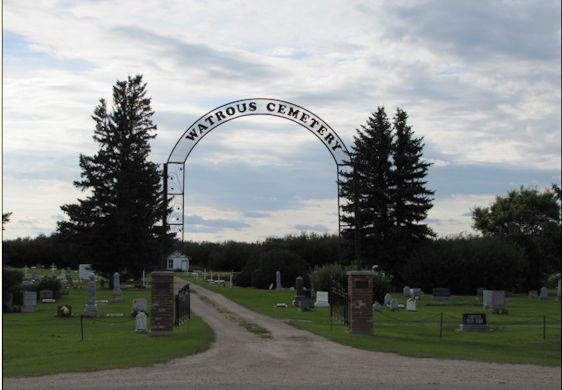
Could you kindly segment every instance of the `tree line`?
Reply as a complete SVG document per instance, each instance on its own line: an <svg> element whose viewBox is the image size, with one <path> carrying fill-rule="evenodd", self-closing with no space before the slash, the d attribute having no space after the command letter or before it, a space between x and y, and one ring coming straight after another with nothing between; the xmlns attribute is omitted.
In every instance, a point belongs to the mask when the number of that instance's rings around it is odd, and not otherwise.
<svg viewBox="0 0 562 390"><path fill-rule="evenodd" d="M339 186L342 203L342 237L327 235L295 235L282 238L271 238L259 243L212 243L178 242L158 224L164 212L171 213L169 200L164 197L160 182L162 174L157 165L148 161L151 140L156 136L157 127L152 121L151 99L146 96L146 84L138 74L114 85L111 106L102 98L92 115L95 125L93 139L100 148L93 156L80 155L81 178L73 184L88 195L74 203L60 206L67 218L59 222L54 235L3 241L4 263L16 266L54 263L75 268L78 263L91 263L99 274L108 276L117 271L128 277L138 277L142 270L159 270L161 254L180 249L190 256L197 267L240 272L238 284L265 287L274 276L273 268L283 268L288 283L294 274L329 264L352 264L366 270L375 265L391 277L396 287L406 284L428 288L437 284L464 291L478 287L524 289L538 288L549 274L560 271L560 188L556 185L543 191L524 187L497 198L491 206L472 209L473 227L482 235L437 239L425 220L432 205L434 193L428 186L426 178L431 164L423 159L423 137L416 137L405 111L398 108L391 119L380 106L356 132L349 158L349 169L341 169ZM3 213L3 228L11 217Z"/></svg>

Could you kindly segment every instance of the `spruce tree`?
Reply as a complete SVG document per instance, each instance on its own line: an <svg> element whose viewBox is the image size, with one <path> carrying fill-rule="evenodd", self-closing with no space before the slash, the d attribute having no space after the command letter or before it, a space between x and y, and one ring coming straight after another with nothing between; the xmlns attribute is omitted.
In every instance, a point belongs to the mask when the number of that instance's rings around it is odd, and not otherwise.
<svg viewBox="0 0 562 390"><path fill-rule="evenodd" d="M360 250L359 259L364 265L381 264L387 263L386 255L388 242L387 237L391 229L389 203L389 190L391 170L391 163L390 159L392 142L391 125L383 107L379 107L368 119L366 125L362 125L354 138L354 144L350 153L355 172L342 175L344 180L340 181L340 195L348 201L342 208L344 212L342 219L349 227L343 230L345 239L352 240L358 228Z"/></svg>
<svg viewBox="0 0 562 390"><path fill-rule="evenodd" d="M58 223L58 234L77 250L82 262L91 263L98 273L108 276L117 271L130 276L138 276L141 270L151 270L157 267L160 254L158 239L160 229L154 226L161 218L163 196L160 185L161 173L156 164L147 160L151 149L149 141L155 137L156 126L152 121L151 99L146 96L146 87L141 74L116 83L113 88L113 107L109 112L105 99L101 99L92 117L95 122L93 139L99 146L99 151L92 156L80 155L81 180L73 182L76 187L88 192L88 196L74 204L67 204L60 207L69 219Z"/></svg>
<svg viewBox="0 0 562 390"><path fill-rule="evenodd" d="M423 223L427 216L427 211L431 209L434 192L426 188L427 183L426 178L431 164L423 160L423 137L419 138L414 137L414 132L407 122L408 116L406 112L398 108L393 119L393 127L394 133L392 149L393 167L391 174L391 189L390 193L393 230L391 237L393 244L392 254L394 258L390 272L397 273L397 269L408 256L414 246L422 240L436 235L429 226Z"/></svg>

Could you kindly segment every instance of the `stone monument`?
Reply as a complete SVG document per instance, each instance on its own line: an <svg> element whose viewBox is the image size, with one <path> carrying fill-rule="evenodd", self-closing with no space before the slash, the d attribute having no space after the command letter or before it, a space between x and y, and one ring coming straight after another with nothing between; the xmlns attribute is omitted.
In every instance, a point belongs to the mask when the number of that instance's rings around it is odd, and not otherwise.
<svg viewBox="0 0 562 390"><path fill-rule="evenodd" d="M96 284L95 275L91 274L87 283L87 302L85 306L84 315L91 317L98 317L98 311L96 301Z"/></svg>
<svg viewBox="0 0 562 390"><path fill-rule="evenodd" d="M35 312L37 307L37 292L35 291L24 291L23 294L23 304L21 310L23 312Z"/></svg>
<svg viewBox="0 0 562 390"><path fill-rule="evenodd" d="M280 271L276 271L276 290L281 290L283 289L281 281L281 273Z"/></svg>
<svg viewBox="0 0 562 390"><path fill-rule="evenodd" d="M151 273L152 279L152 286L151 291L152 293L151 336L162 336L173 335L174 331L174 273L165 271L156 271Z"/></svg>
<svg viewBox="0 0 562 390"><path fill-rule="evenodd" d="M118 303L122 302L122 292L120 286L120 274L116 271L113 276L113 291L112 302L114 303Z"/></svg>
<svg viewBox="0 0 562 390"><path fill-rule="evenodd" d="M369 271L347 271L348 281L348 331L352 333L372 335L373 319L373 280L374 273Z"/></svg>

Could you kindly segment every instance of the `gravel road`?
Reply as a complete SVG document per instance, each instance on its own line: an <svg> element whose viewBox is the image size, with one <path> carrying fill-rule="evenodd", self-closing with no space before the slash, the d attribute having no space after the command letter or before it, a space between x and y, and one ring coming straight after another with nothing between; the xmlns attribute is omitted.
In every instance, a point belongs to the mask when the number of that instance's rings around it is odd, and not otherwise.
<svg viewBox="0 0 562 390"><path fill-rule="evenodd" d="M497 364L462 361L403 357L393 354L364 351L340 345L304 331L296 329L282 322L250 311L219 295L192 284L192 309L216 331L216 342L211 349L203 353L148 367L110 370L86 373L62 374L30 378L10 378L2 380L4 389L238 389L379 389L385 390L412 389L452 390L519 389L561 389L561 369L528 365ZM271 338L261 338L239 324L240 320L257 324L271 332ZM235 320L224 309L239 317Z"/></svg>

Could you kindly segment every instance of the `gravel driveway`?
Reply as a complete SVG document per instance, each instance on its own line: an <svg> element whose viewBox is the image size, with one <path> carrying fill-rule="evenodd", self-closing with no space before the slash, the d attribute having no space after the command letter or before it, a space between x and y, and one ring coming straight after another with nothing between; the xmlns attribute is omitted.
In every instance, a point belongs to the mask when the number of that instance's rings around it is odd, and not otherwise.
<svg viewBox="0 0 562 390"><path fill-rule="evenodd" d="M401 389L460 389L561 389L561 369L527 365L497 364L462 361L404 357L393 354L364 351L340 345L304 331L299 330L279 321L250 311L219 295L192 284L192 308L216 331L216 342L210 350L200 354L149 367L54 375L30 378L9 378L3 380L3 388L8 389L217 389L382 389L386 390ZM240 320L257 324L271 332L271 338L262 338L239 325ZM224 309L238 316L236 322Z"/></svg>

